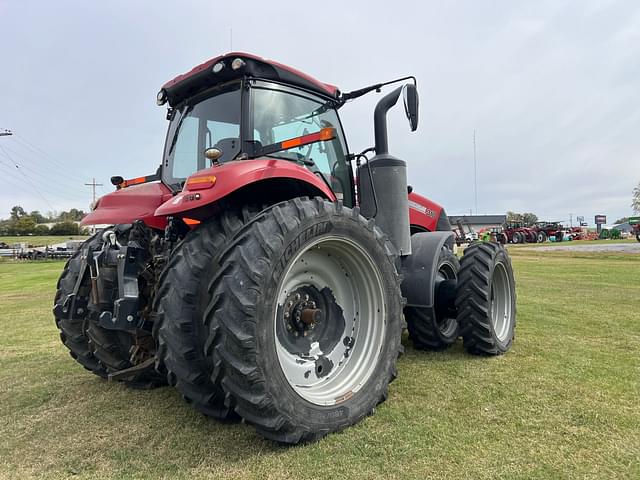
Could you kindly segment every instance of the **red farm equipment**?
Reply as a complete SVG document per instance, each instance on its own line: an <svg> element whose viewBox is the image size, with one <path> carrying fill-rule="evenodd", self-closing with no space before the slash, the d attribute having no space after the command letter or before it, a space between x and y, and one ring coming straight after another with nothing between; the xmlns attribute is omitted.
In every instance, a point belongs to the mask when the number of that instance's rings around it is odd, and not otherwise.
<svg viewBox="0 0 640 480"><path fill-rule="evenodd" d="M562 241L564 236L564 228L560 222L536 222L535 227L537 237L537 241L541 243L553 237L554 241Z"/></svg>
<svg viewBox="0 0 640 480"><path fill-rule="evenodd" d="M518 222L507 222L503 227L503 233L505 236L508 243L518 244L523 243L536 243L538 240L536 229L523 225L525 224Z"/></svg>
<svg viewBox="0 0 640 480"><path fill-rule="evenodd" d="M640 242L640 217L630 217L629 219L629 223L632 227L633 229L632 231L635 236L637 241Z"/></svg>
<svg viewBox="0 0 640 480"><path fill-rule="evenodd" d="M415 77L407 77L345 93L288 66L240 52L215 58L164 84L157 96L158 105L167 105L168 131L161 165L155 174L128 180L112 177L116 190L100 198L83 225L111 225L90 238L66 266L58 283L54 313L62 340L76 361L97 375L140 388L173 384L193 408L217 419L244 419L266 437L284 443L311 441L360 421L388 396L388 385L395 378L404 317L415 348L438 350L449 347L460 335L468 352L483 355L500 355L511 348L515 325L515 284L509 255L500 244L479 242L468 247L460 260L453 254L454 235L443 208L407 187L406 162L389 154L386 115L402 95L412 132L418 127L418 98ZM403 83L380 99L373 115L375 146L359 154L350 153L337 111L349 101L399 81Z"/></svg>

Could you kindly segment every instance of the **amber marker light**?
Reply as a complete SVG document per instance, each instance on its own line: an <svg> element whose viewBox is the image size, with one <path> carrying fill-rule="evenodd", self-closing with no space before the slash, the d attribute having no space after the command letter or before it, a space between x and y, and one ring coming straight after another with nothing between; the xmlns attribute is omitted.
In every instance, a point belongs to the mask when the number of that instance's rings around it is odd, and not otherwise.
<svg viewBox="0 0 640 480"><path fill-rule="evenodd" d="M138 177L136 178L123 181L120 185L121 188L125 188L134 185L141 184L146 182L146 177Z"/></svg>
<svg viewBox="0 0 640 480"><path fill-rule="evenodd" d="M188 179L186 185L186 189L190 191L197 190L212 188L215 184L217 179L216 176L211 175L207 176L202 176L192 177Z"/></svg>
<svg viewBox="0 0 640 480"><path fill-rule="evenodd" d="M281 142L281 147L283 150L306 145L320 141L324 141L331 140L335 138L335 129L331 127L327 127L322 129L318 132L294 138L287 140Z"/></svg>

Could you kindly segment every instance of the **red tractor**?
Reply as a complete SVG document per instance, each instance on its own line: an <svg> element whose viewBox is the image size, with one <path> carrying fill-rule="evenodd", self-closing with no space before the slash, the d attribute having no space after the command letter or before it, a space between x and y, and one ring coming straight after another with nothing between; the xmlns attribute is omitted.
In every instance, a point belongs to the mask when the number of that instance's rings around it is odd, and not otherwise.
<svg viewBox="0 0 640 480"><path fill-rule="evenodd" d="M510 348L514 335L516 307L513 273L509 256L499 243L478 243L468 247L460 261L452 252L454 239L444 208L408 188L405 162L388 153L386 112L402 97L412 131L418 127L418 99L415 78L407 77L345 93L285 65L240 52L214 58L165 84L157 95L157 104L167 105L168 131L161 165L155 174L130 180L111 178L117 190L99 199L83 225L110 225L89 239L66 266L58 283L54 312L63 343L80 364L97 375L141 388L171 383L194 408L218 419L242 418L266 437L285 444L311 441L360 421L388 397L388 385L395 377L405 317L411 339L418 349L446 349L461 335L466 349L473 354L500 355ZM337 111L349 101L397 81L405 83L379 100L374 113L375 146L358 154L350 153Z"/></svg>
<svg viewBox="0 0 640 480"><path fill-rule="evenodd" d="M524 225L523 223L517 222L509 222L503 225L503 230L502 232L506 238L508 243L518 244L523 243L536 243L538 240L536 231L532 228Z"/></svg>
<svg viewBox="0 0 640 480"><path fill-rule="evenodd" d="M537 238L539 243L543 243L548 239L555 236L555 241L562 241L564 234L564 228L560 222L537 222L535 227L537 234Z"/></svg>

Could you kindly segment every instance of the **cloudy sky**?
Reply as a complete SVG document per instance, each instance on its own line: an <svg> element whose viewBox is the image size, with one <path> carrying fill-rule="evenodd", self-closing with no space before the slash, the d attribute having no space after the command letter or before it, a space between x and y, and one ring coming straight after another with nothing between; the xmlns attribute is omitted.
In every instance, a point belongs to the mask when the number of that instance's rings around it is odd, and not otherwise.
<svg viewBox="0 0 640 480"><path fill-rule="evenodd" d="M105 186L98 189L99 195L110 191L109 176L117 174L129 177L153 173L160 162L166 126L163 108L155 106L155 94L164 82L209 58L233 49L255 53L296 67L345 91L408 74L418 76L421 105L419 131L410 133L401 108L391 113L390 151L408 161L410 181L417 190L444 205L450 214L474 211L473 131L477 138L478 213L503 213L508 210L536 212L543 219L568 221L580 214L593 224L593 214L607 214L610 222L630 212L631 189L640 181L640 3L635 0L524 1L494 0L400 2L356 1L289 2L143 1L62 1L0 0L0 129L11 129L16 136L0 138L0 217L6 217L11 206L19 204L30 210L86 209L91 199L91 189L83 184L94 178ZM373 144L372 111L379 96L373 94L346 105L341 111L351 151L359 151Z"/></svg>

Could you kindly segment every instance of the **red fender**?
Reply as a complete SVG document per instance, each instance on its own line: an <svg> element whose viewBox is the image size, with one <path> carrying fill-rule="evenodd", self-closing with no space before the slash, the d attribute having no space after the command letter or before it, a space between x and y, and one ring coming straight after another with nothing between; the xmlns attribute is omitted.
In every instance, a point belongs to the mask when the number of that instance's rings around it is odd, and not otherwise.
<svg viewBox="0 0 640 480"><path fill-rule="evenodd" d="M160 182L153 182L119 189L100 198L96 209L82 219L81 225L94 225L106 224L110 225L131 223L140 219L152 228L164 229L167 223L166 218L154 216L157 208L172 197L171 190Z"/></svg>
<svg viewBox="0 0 640 480"><path fill-rule="evenodd" d="M188 179L182 192L160 206L155 212L155 216L185 216L191 218L189 213L218 201L237 190L248 185L265 180L278 178L298 180L310 185L321 194L332 201L336 200L334 193L320 178L309 170L291 161L272 159L254 159L228 162L199 171ZM197 213L192 218L200 219Z"/></svg>
<svg viewBox="0 0 640 480"><path fill-rule="evenodd" d="M414 192L409 193L409 210L410 224L413 226L417 226L428 231L436 231L439 218L443 211L443 207L425 197Z"/></svg>

